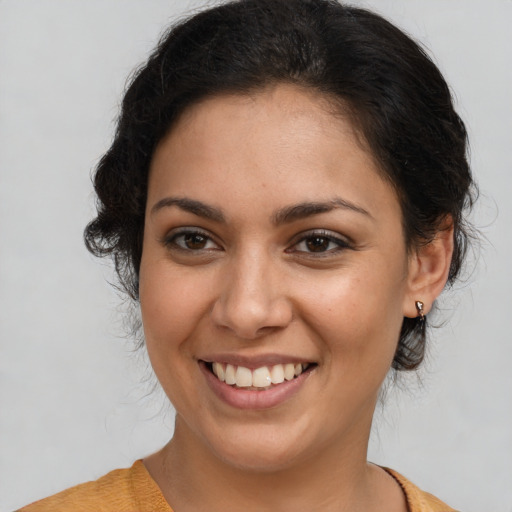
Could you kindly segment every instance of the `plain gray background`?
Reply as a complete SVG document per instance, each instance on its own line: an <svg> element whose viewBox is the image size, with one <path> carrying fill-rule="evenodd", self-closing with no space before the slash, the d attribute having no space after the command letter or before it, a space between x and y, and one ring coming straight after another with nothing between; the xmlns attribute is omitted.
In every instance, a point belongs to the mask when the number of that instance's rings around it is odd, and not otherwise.
<svg viewBox="0 0 512 512"><path fill-rule="evenodd" d="M159 392L151 392L145 358L132 352L132 343L123 337L120 298L105 281L113 279L108 265L94 260L82 246L82 230L94 210L89 174L111 139L118 105L127 74L148 54L169 20L204 3L163 0L0 0L0 510L7 511L82 481L98 478L110 469L125 466L165 444L172 430L172 414ZM378 412L370 452L370 460L395 468L423 487L464 512L512 512L512 342L511 338L512 170L512 2L508 0L370 0L353 3L375 8L429 47L455 93L460 113L468 125L472 146L471 159L482 193L475 220L486 236L479 261L469 281L440 302L447 324L435 333L421 382L411 377L402 383L403 391L390 391L384 409Z"/></svg>

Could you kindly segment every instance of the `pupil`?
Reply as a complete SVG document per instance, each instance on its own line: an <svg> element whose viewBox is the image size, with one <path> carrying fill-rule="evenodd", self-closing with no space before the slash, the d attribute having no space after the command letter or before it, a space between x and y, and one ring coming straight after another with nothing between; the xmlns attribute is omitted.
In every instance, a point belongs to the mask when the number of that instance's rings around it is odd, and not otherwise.
<svg viewBox="0 0 512 512"><path fill-rule="evenodd" d="M185 242L186 246L190 249L203 249L206 243L206 239L207 238L202 235L198 234L187 234L185 237Z"/></svg>
<svg viewBox="0 0 512 512"><path fill-rule="evenodd" d="M327 238L323 237L314 237L309 239L308 238L307 245L308 249L312 252L321 252L326 250L330 241Z"/></svg>

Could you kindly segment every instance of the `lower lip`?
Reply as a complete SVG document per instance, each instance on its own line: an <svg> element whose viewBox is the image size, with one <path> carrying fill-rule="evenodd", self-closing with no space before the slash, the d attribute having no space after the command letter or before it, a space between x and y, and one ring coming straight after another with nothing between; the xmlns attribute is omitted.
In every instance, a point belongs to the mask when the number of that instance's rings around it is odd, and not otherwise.
<svg viewBox="0 0 512 512"><path fill-rule="evenodd" d="M290 381L285 381L268 389L260 391L243 389L232 386L220 381L209 369L202 360L199 364L209 386L217 397L230 406L241 409L266 409L275 407L285 402L295 395L306 381L311 374L312 370L307 370Z"/></svg>

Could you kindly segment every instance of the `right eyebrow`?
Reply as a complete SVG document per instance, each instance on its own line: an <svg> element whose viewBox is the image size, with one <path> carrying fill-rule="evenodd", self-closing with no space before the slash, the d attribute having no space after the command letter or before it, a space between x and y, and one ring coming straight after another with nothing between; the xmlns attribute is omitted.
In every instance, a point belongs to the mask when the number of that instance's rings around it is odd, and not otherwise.
<svg viewBox="0 0 512 512"><path fill-rule="evenodd" d="M176 206L176 207L200 217L218 222L225 223L225 219L224 215L220 209L211 206L199 201L186 198L174 197L167 197L158 201L151 209L151 215L152 215L164 208Z"/></svg>

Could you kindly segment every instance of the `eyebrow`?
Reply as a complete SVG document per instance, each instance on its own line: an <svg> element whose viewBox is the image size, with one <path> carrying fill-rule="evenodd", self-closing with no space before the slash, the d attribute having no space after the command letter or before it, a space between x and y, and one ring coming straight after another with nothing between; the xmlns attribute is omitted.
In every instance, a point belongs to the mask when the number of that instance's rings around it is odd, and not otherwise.
<svg viewBox="0 0 512 512"><path fill-rule="evenodd" d="M294 205L278 210L273 216L273 222L275 225L279 225L292 222L311 216L329 212L338 209L343 209L353 211L364 215L373 219L372 215L366 210L360 206L339 197L336 197L331 200L324 202L305 202Z"/></svg>
<svg viewBox="0 0 512 512"><path fill-rule="evenodd" d="M183 210L191 213L197 216L221 223L225 223L225 218L221 210L215 207L211 206L199 201L187 198L168 197L158 201L151 209L151 214L154 214L163 208L176 206Z"/></svg>
<svg viewBox="0 0 512 512"><path fill-rule="evenodd" d="M272 222L277 226L289 223L312 216L333 211L331 210L342 209L353 211L364 215L373 219L373 216L365 209L353 203L338 197L336 197L328 201L322 202L305 202L285 207L276 211L272 217ZM169 207L175 206L194 215L211 220L216 222L225 223L226 219L221 209L215 207L207 204L200 201L187 198L171 197L160 199L152 208L150 214L154 214L160 210Z"/></svg>

